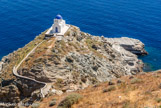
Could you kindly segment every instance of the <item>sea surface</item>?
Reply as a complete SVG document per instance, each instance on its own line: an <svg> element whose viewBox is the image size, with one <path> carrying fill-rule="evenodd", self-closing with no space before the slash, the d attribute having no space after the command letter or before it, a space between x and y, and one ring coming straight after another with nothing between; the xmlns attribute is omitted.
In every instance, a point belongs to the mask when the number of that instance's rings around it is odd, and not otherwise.
<svg viewBox="0 0 161 108"><path fill-rule="evenodd" d="M146 70L149 71L159 69L161 69L161 0L0 0L0 60L4 56L23 46L32 40L38 35L52 25L54 17L58 14L61 14L68 24L79 26L82 31L87 32L93 35L97 35L99 36L103 35L106 37L130 37L138 39L145 43L146 50L149 52L149 56L138 57L141 59L147 64Z"/></svg>

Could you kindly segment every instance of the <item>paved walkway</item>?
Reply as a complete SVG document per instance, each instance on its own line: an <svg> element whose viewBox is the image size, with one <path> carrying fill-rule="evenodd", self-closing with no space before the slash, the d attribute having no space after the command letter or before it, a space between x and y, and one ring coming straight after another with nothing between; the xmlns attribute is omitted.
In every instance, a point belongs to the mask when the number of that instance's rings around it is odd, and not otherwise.
<svg viewBox="0 0 161 108"><path fill-rule="evenodd" d="M43 84L44 86L45 87L41 88L41 91L42 97L46 97L44 96L47 95L50 88L51 88L51 84L50 83L46 83L44 82L38 81L34 79L24 76L18 74L17 71L21 64L27 59L30 54L34 52L36 48L44 42L43 40L42 42L41 42L32 49L23 59L17 66L14 66L13 70L13 74L18 77L29 80L33 81L40 84Z"/></svg>

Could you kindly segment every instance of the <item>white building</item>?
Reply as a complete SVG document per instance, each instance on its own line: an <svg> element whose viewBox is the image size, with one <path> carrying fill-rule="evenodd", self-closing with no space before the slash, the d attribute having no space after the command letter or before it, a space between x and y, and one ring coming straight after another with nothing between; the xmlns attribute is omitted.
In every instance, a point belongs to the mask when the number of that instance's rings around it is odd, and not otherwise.
<svg viewBox="0 0 161 108"><path fill-rule="evenodd" d="M65 19L64 21L61 15L57 15L54 20L54 23L49 29L46 33L46 35L55 35L53 36L60 35L64 35L67 30L69 29L70 25L67 25L65 21Z"/></svg>

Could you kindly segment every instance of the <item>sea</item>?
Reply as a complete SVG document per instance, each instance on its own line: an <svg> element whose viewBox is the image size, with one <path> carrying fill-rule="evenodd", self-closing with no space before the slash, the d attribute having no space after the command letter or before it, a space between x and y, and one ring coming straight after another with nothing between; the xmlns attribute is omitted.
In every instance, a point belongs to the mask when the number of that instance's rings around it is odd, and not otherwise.
<svg viewBox="0 0 161 108"><path fill-rule="evenodd" d="M139 59L142 59L145 64L145 71L153 71L161 68L161 0L0 0L0 60L4 56L23 46L28 43L32 40L38 35L45 30L49 28L52 24L54 19L57 14L61 14L66 21L66 23L74 25L80 27L81 30L97 36L114 37L129 37L141 40L145 45L145 49L148 51L149 55L145 56L139 56Z"/></svg>

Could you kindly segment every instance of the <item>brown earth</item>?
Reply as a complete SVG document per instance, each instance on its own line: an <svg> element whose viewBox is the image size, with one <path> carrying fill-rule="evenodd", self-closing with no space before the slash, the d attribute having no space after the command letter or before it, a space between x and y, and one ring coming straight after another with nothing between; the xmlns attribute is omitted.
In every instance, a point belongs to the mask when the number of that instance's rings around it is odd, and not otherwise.
<svg viewBox="0 0 161 108"><path fill-rule="evenodd" d="M147 73L143 73L133 76L126 76L122 77L119 79L115 79L111 81L109 86L109 82L106 82L95 85L92 85L85 89L75 92L81 94L83 98L76 104L72 105L72 108L135 108L156 107L160 108L161 106L161 71L157 71L159 72ZM49 108L49 104L52 99L56 99L56 105L51 108L56 108L61 101L68 95L73 93L66 93L60 96L56 95L50 96L44 99L43 100L40 104L40 108ZM113 85L111 84L114 83Z"/></svg>

